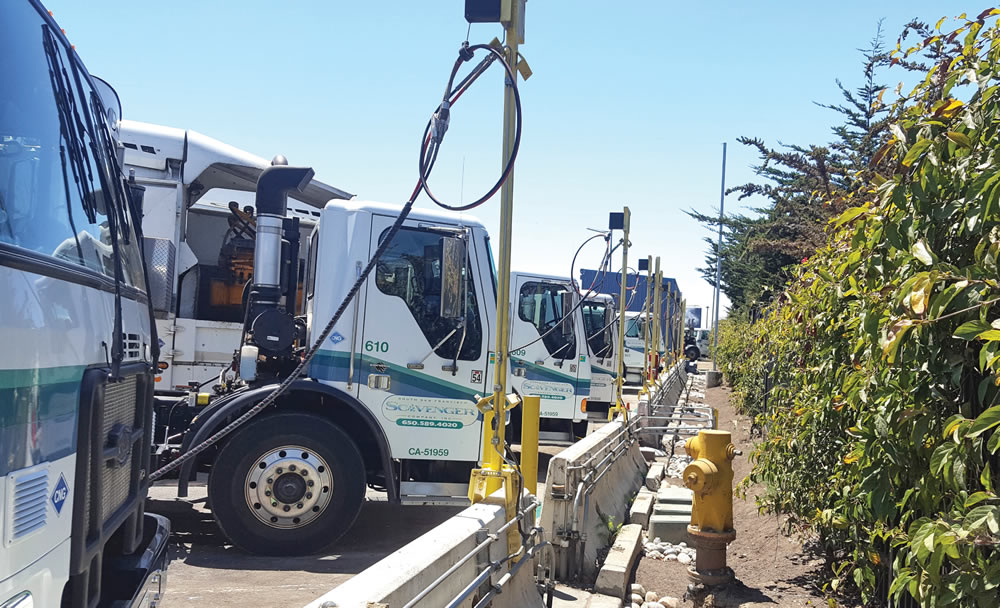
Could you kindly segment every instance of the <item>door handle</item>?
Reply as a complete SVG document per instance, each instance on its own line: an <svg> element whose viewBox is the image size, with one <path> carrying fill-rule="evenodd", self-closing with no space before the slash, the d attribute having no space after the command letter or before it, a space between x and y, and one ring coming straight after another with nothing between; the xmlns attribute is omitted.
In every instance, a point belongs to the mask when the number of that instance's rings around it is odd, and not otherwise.
<svg viewBox="0 0 1000 608"><path fill-rule="evenodd" d="M382 390L389 391L391 384L391 377L387 374L369 374L367 382L369 388L375 390Z"/></svg>

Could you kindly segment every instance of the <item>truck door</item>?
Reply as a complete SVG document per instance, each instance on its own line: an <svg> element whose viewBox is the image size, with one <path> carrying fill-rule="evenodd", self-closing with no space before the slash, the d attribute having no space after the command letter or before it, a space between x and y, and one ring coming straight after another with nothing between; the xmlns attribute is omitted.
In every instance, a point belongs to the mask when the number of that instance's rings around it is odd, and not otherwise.
<svg viewBox="0 0 1000 608"><path fill-rule="evenodd" d="M587 300L582 308L584 325L590 352L591 382L591 394L589 401L592 406L596 403L608 404L612 400L614 392L614 385L617 374L614 362L614 340L611 322L613 317L611 309L604 302L597 300ZM589 407L592 411L596 411L593 407Z"/></svg>
<svg viewBox="0 0 1000 608"><path fill-rule="evenodd" d="M422 221L406 221L366 282L367 304L364 312L360 362L359 397L382 421L395 459L477 461L480 455L482 417L475 405L475 395L486 393L485 382L488 353L484 337L489 335L483 288L476 280L477 255L475 247L467 247L468 260L463 279L464 319L442 316L441 276L443 240L448 234ZM391 216L373 215L372 251L395 220ZM445 229L455 232L454 225Z"/></svg>
<svg viewBox="0 0 1000 608"><path fill-rule="evenodd" d="M572 307L563 301L571 301L570 287L561 283L519 274L512 290L514 309L512 317L512 333L520 343L513 343L510 361L511 374L518 377L522 394L541 396L540 413L542 418L573 419L580 400L578 384L579 363L574 333L575 318L562 323L564 311Z"/></svg>

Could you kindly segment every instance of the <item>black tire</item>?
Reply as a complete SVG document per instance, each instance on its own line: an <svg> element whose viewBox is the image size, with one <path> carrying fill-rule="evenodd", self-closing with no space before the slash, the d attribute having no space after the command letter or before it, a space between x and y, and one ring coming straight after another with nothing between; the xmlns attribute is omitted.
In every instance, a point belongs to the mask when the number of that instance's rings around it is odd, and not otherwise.
<svg viewBox="0 0 1000 608"><path fill-rule="evenodd" d="M693 346L688 346L685 350L685 354L690 361L695 362L699 359L700 355L700 351L697 347L692 345Z"/></svg>
<svg viewBox="0 0 1000 608"><path fill-rule="evenodd" d="M250 553L275 556L315 554L330 546L352 526L359 513L365 494L365 470L363 460L354 442L346 432L328 420L307 413L282 412L256 419L234 433L216 457L208 483L208 496L218 526L231 543ZM305 516L315 517L306 523L295 522L291 528L280 528L264 523L258 514L263 513L258 502L256 513L250 503L250 478L264 463L262 457L284 446L302 447L301 453L293 451L301 462L323 463L313 471L331 486L325 494L331 494L317 511L319 504L309 508ZM322 496L322 488L314 486L318 497ZM299 467L299 472L305 477L305 467Z"/></svg>

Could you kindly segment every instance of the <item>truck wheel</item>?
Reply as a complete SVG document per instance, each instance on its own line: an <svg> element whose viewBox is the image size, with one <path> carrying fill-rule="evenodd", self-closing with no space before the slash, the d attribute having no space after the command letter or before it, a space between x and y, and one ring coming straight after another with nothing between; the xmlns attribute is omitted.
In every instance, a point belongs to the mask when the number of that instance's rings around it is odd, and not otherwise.
<svg viewBox="0 0 1000 608"><path fill-rule="evenodd" d="M218 453L208 482L208 495L217 524L229 541L250 553L266 555L304 555L317 553L333 543L349 529L358 515L365 493L365 469L359 450L349 435L326 419L307 414L289 412L263 417L238 430Z"/></svg>
<svg viewBox="0 0 1000 608"><path fill-rule="evenodd" d="M694 345L686 347L685 353L688 359L693 362L697 361L700 356L700 352L698 348Z"/></svg>

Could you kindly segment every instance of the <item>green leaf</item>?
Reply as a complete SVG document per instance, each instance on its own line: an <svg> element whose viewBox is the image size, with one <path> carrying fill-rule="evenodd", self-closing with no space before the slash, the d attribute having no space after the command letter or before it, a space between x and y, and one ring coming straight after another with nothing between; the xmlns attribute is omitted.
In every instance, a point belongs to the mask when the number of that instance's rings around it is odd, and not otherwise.
<svg viewBox="0 0 1000 608"><path fill-rule="evenodd" d="M859 216L867 211L867 207L852 207L843 212L840 216L834 223L834 227L837 228Z"/></svg>
<svg viewBox="0 0 1000 608"><path fill-rule="evenodd" d="M948 306L955 297L968 285L968 281L959 281L961 282L950 285L940 293L933 297L928 309L928 318L933 319L937 318L946 311Z"/></svg>
<svg viewBox="0 0 1000 608"><path fill-rule="evenodd" d="M920 239L911 246L911 254L926 265L931 266L935 261L935 257L927 245L924 239Z"/></svg>
<svg viewBox="0 0 1000 608"><path fill-rule="evenodd" d="M986 410L977 417L971 426L966 436L969 438L973 438L994 427L1000 424L1000 405L996 405Z"/></svg>
<svg viewBox="0 0 1000 608"><path fill-rule="evenodd" d="M965 507L968 508L978 503L992 498L997 498L990 493L981 491L973 494L966 499L965 503Z"/></svg>
<svg viewBox="0 0 1000 608"><path fill-rule="evenodd" d="M946 135L948 139L963 147L970 148L972 147L972 142L968 136L963 133L959 132L952 131L948 131Z"/></svg>
<svg viewBox="0 0 1000 608"><path fill-rule="evenodd" d="M933 142L931 139L919 139L910 149L907 153L902 162L904 166L909 167L922 155Z"/></svg>
<svg viewBox="0 0 1000 608"><path fill-rule="evenodd" d="M930 463L931 467L931 473L934 475L939 475L948 461L948 458L954 450L956 444L950 443L944 443L937 447L932 454Z"/></svg>
<svg viewBox="0 0 1000 608"><path fill-rule="evenodd" d="M988 451L992 454L996 454L1000 449L1000 431L996 431L991 435L990 439L987 443L987 447Z"/></svg>
<svg viewBox="0 0 1000 608"><path fill-rule="evenodd" d="M954 332L953 337L965 340L973 340L981 334L992 329L992 326L984 321L974 320L961 324Z"/></svg>

